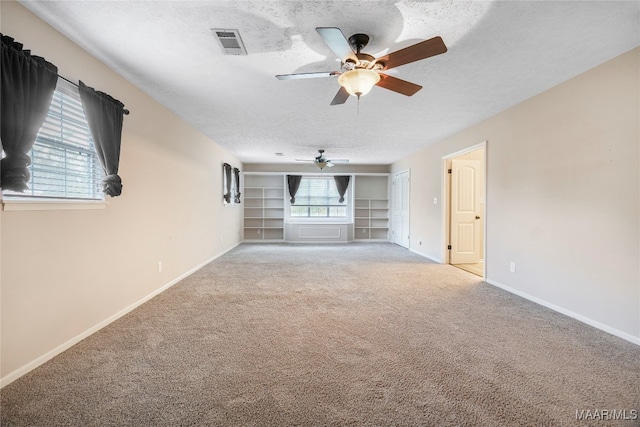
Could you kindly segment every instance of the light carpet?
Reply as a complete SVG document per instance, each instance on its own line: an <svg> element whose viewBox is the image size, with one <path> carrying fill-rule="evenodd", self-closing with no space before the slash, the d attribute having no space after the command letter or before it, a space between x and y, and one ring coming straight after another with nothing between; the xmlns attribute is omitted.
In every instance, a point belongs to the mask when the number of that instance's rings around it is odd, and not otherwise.
<svg viewBox="0 0 640 427"><path fill-rule="evenodd" d="M5 426L502 426L638 425L631 412L640 409L640 351L639 347L482 282L477 276L447 265L436 264L393 244L353 244L337 245L242 244L148 302L1 390L1 421ZM624 411L627 420L577 420L577 410L584 417L602 410Z"/></svg>

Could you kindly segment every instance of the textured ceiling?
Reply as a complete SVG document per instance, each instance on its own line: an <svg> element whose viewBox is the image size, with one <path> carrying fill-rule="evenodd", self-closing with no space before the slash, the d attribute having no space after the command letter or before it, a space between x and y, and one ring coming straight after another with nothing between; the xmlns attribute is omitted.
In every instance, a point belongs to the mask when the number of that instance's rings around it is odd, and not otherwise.
<svg viewBox="0 0 640 427"><path fill-rule="evenodd" d="M328 158L347 158L354 164L388 164L520 102L639 45L640 2L528 1L481 2L477 1L153 1L20 1L23 5L246 163L282 163L315 156L317 149L324 148ZM449 49L448 53L396 68L391 74L424 87L411 98L377 87L358 102L353 96L343 105L329 106L339 87L336 78L277 81L275 74L339 70L340 63L315 30L319 26L339 27L347 37L362 31L372 39L364 51L377 57L440 34ZM210 28L238 29L248 52L248 56L224 56Z"/></svg>

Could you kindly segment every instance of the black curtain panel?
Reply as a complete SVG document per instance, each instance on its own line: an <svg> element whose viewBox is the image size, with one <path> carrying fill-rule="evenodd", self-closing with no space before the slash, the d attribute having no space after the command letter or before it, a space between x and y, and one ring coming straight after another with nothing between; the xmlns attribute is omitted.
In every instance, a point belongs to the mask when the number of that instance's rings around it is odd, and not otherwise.
<svg viewBox="0 0 640 427"><path fill-rule="evenodd" d="M122 181L118 174L124 111L124 104L105 93L97 91L79 81L79 93L85 114L94 142L98 157L104 169L106 176L103 180L103 192L112 197L120 196L122 189Z"/></svg>
<svg viewBox="0 0 640 427"><path fill-rule="evenodd" d="M0 98L1 111L0 116L0 136L5 156L1 161L0 185L3 189L22 192L27 189L30 176L28 169L31 160L28 154L47 115L55 89L57 80L57 67L41 57L31 55L29 50L23 50L23 45L1 33L1 54L0 71L1 75Z"/></svg>
<svg viewBox="0 0 640 427"><path fill-rule="evenodd" d="M226 203L231 203L231 184L232 166L227 163L223 163L223 167L224 193L223 198Z"/></svg>
<svg viewBox="0 0 640 427"><path fill-rule="evenodd" d="M240 198L241 194L240 189L240 170L237 168L233 168L233 174L235 185L234 203L236 204L240 204L241 202Z"/></svg>
<svg viewBox="0 0 640 427"><path fill-rule="evenodd" d="M287 180L290 197L290 201L292 205L293 204L295 203L295 196L299 188L301 182L302 176L296 175L287 175Z"/></svg>
<svg viewBox="0 0 640 427"><path fill-rule="evenodd" d="M340 196L339 201L339 203L343 203L345 201L344 196L346 193L349 184L350 178L350 176L334 176L334 178L338 192Z"/></svg>

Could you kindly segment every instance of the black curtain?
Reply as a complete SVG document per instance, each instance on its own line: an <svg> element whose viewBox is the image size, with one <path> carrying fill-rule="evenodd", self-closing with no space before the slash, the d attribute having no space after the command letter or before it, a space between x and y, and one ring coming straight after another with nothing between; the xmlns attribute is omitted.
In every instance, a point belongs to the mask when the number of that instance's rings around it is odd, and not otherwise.
<svg viewBox="0 0 640 427"><path fill-rule="evenodd" d="M41 57L31 55L29 50L23 50L23 46L12 38L1 34L1 49L0 124L0 136L5 156L1 161L0 188L21 192L27 189L30 174L27 168L32 162L28 154L47 115L55 89L57 80L57 67Z"/></svg>
<svg viewBox="0 0 640 427"><path fill-rule="evenodd" d="M240 196L241 196L240 187L240 172L238 168L233 168L233 173L235 185L235 188L234 203L239 204L241 203Z"/></svg>
<svg viewBox="0 0 640 427"><path fill-rule="evenodd" d="M350 179L350 176L334 176L334 178L338 192L340 196L339 201L339 203L343 203L345 201L344 196L346 193Z"/></svg>
<svg viewBox="0 0 640 427"><path fill-rule="evenodd" d="M122 182L118 173L124 110L124 104L103 92L97 91L79 81L79 92L82 104L93 139L98 157L104 169L106 176L103 180L103 192L112 197L120 196L122 189Z"/></svg>
<svg viewBox="0 0 640 427"><path fill-rule="evenodd" d="M292 205L293 204L295 203L295 196L299 188L301 182L302 176L296 175L287 175L287 180L290 197L290 201Z"/></svg>
<svg viewBox="0 0 640 427"><path fill-rule="evenodd" d="M223 196L225 203L231 203L231 184L232 166L227 163L223 163L223 170L224 190L225 192Z"/></svg>

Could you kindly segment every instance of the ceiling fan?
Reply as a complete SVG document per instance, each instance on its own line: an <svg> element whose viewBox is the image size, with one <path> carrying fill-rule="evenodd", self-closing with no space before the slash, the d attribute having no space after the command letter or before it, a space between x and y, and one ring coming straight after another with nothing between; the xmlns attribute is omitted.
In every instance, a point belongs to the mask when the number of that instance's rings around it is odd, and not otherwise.
<svg viewBox="0 0 640 427"><path fill-rule="evenodd" d="M349 96L353 95L359 98L369 92L374 85L408 96L412 96L423 87L422 86L394 77L382 72L400 66L444 53L448 50L441 37L438 36L377 58L360 51L369 43L369 36L365 34L355 34L347 39L339 28L333 27L319 27L315 29L341 61L341 70L337 71L289 74L277 75L276 78L282 80L329 77L338 77L338 82L342 86L330 104L336 105L345 103Z"/></svg>
<svg viewBox="0 0 640 427"><path fill-rule="evenodd" d="M345 164L350 162L346 159L337 159L331 160L327 158L324 154L324 149L318 149L319 155L312 160L296 159L296 161L313 163L317 166L322 170L326 167L332 167L336 164Z"/></svg>

